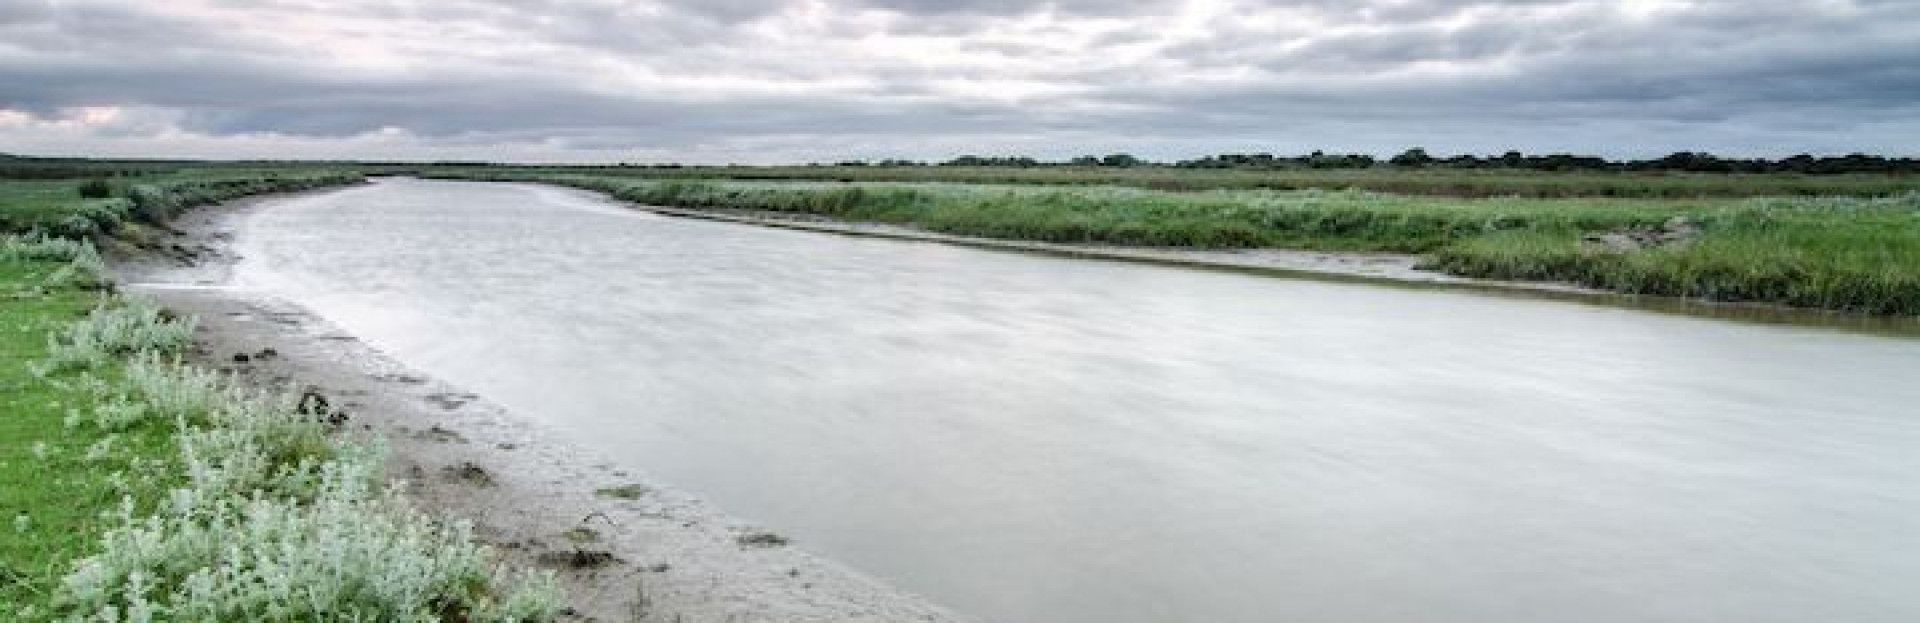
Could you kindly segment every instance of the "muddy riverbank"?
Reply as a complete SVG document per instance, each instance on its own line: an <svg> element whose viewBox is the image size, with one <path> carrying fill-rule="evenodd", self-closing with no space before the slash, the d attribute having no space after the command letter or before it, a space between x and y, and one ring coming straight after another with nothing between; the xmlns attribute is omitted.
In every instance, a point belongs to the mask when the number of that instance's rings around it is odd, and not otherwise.
<svg viewBox="0 0 1920 623"><path fill-rule="evenodd" d="M809 551L781 534L728 515L702 499L621 468L595 452L551 435L541 424L408 367L299 306L233 285L236 232L248 216L270 202L300 201L311 194L247 199L195 210L176 219L170 231L149 232L139 245L109 241L113 269L124 288L201 319L193 359L206 367L227 371L250 383L312 391L346 414L348 430L377 439L387 448L390 473L422 508L468 522L512 564L554 569L568 592L576 621L964 621L964 617Z"/></svg>

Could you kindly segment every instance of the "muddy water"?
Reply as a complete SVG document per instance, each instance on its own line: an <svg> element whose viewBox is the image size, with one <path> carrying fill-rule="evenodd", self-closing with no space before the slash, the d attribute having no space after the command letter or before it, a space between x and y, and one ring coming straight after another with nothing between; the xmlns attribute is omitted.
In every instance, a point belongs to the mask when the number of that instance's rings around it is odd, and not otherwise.
<svg viewBox="0 0 1920 623"><path fill-rule="evenodd" d="M1920 340L1812 328L1727 322L1590 305L1082 261L656 217L561 189L393 179L363 188L277 202L246 223L237 281L297 300L405 361L560 429L658 479L703 494L806 545L983 619L1018 622L1281 621L1920 621Z"/></svg>

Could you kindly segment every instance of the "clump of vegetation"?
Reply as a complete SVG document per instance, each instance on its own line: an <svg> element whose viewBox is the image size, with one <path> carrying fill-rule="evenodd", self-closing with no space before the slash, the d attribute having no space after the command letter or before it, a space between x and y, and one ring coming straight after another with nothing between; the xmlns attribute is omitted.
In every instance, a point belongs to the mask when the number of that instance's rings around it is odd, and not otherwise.
<svg viewBox="0 0 1920 623"><path fill-rule="evenodd" d="M0 236L0 261L57 262L65 263L46 277L44 283L49 286L94 289L107 287L109 283L105 262L93 245L88 241L48 237L42 235L20 236Z"/></svg>
<svg viewBox="0 0 1920 623"><path fill-rule="evenodd" d="M8 235L0 237L0 261L54 261L65 262L74 260L84 253L97 254L90 243L83 240L36 235Z"/></svg>
<svg viewBox="0 0 1920 623"><path fill-rule="evenodd" d="M77 190L79 197L87 199L100 199L113 197L113 187L107 180L99 178L93 178L79 184Z"/></svg>
<svg viewBox="0 0 1920 623"><path fill-rule="evenodd" d="M63 583L60 608L103 620L142 620L142 616L180 620L414 620L537 621L551 618L560 609L551 576L502 574L465 524L438 522L408 509L378 487L379 465L371 452L334 446L313 457L312 429L288 435L289 427L254 427L237 437L210 444L182 442L192 486L177 492L152 515L139 516L129 504L121 514L123 525L106 534L101 552L82 560ZM236 437L203 429L185 435Z"/></svg>
<svg viewBox="0 0 1920 623"><path fill-rule="evenodd" d="M47 357L37 369L43 374L101 366L120 357L146 353L169 355L183 351L190 342L196 324L194 319L177 317L149 302L135 298L100 304L86 318L70 325L63 331L50 336Z"/></svg>
<svg viewBox="0 0 1920 623"><path fill-rule="evenodd" d="M105 430L120 431L142 426L172 426L184 484L146 512L129 497L118 514L120 525L104 534L99 552L80 560L62 582L55 609L97 620L238 620L285 619L531 621L550 619L560 607L549 576L505 574L463 524L439 522L411 510L381 483L378 448L332 435L328 423L300 411L293 395L244 389L213 373L164 359L183 345L192 320L166 318L146 303L103 306L68 330L63 344L88 344L87 356L66 359L100 367L109 356L125 363L121 382L94 384L106 396L91 423Z"/></svg>

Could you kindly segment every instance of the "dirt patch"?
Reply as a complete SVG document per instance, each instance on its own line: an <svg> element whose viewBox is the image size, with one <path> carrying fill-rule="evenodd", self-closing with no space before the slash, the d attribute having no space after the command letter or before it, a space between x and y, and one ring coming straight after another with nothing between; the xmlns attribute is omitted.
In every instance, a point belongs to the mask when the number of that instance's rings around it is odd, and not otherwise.
<svg viewBox="0 0 1920 623"><path fill-rule="evenodd" d="M459 392L436 392L426 396L427 401L443 409L450 410L457 409L478 398L475 394Z"/></svg>
<svg viewBox="0 0 1920 623"><path fill-rule="evenodd" d="M756 548L768 548L785 546L791 542L788 538L771 532L763 531L754 531L737 537L736 541L743 547Z"/></svg>
<svg viewBox="0 0 1920 623"><path fill-rule="evenodd" d="M464 462L457 465L450 465L442 468L441 472L444 477L452 481L480 487L492 487L496 484L491 472L473 462Z"/></svg>
<svg viewBox="0 0 1920 623"><path fill-rule="evenodd" d="M379 373L370 375L369 377L379 381L412 385L424 384L426 381L425 377L410 374L400 373Z"/></svg>
<svg viewBox="0 0 1920 623"><path fill-rule="evenodd" d="M573 549L575 550L547 552L538 555L538 562L545 567L577 570L596 569L619 563L619 559L610 552L602 550L593 550Z"/></svg>
<svg viewBox="0 0 1920 623"><path fill-rule="evenodd" d="M1657 226L1622 229L1587 235L1582 238L1582 246L1590 250L1618 252L1636 251L1657 248L1686 246L1702 232L1697 223L1683 216L1676 216Z"/></svg>
<svg viewBox="0 0 1920 623"><path fill-rule="evenodd" d="M465 437L455 431L436 424L424 430L412 434L417 439L422 439L442 443L468 443Z"/></svg>

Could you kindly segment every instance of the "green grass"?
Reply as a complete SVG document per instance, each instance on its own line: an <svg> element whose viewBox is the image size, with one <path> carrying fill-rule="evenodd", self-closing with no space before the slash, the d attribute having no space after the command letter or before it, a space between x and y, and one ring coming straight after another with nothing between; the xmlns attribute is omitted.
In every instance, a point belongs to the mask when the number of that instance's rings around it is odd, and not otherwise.
<svg viewBox="0 0 1920 623"><path fill-rule="evenodd" d="M116 224L131 210L131 203L123 198L82 199L78 192L79 182L71 180L0 180L0 232L37 230L64 235L81 235Z"/></svg>
<svg viewBox="0 0 1920 623"><path fill-rule="evenodd" d="M88 375L70 374L47 379L35 375L33 367L47 356L49 337L84 315L98 302L100 292L73 287L48 287L45 282L64 264L55 260L0 260L0 523L0 620L19 620L25 606L45 603L74 562L117 522L109 516L126 494L153 501L169 483L154 466L171 457L171 432L163 425L142 425L115 432L66 426L69 413L90 413L98 404L97 392L85 381L90 377L107 382L122 374L116 365Z"/></svg>
<svg viewBox="0 0 1920 623"><path fill-rule="evenodd" d="M1876 174L1836 174L1830 175L1625 172L1554 172L1490 169L1402 169L1385 166L1365 169L1193 169L1153 166L1127 168L1064 166L1026 168L1006 167L778 166L663 168L617 167L511 167L503 170L559 175L575 174L662 180L732 179L737 180L868 182L925 182L1075 186L1120 186L1158 190L1359 190L1428 196L1566 198L1582 197L1659 198L1798 196L1844 196L1875 197L1920 191L1920 175ZM503 168L406 167L426 174L483 174Z"/></svg>
<svg viewBox="0 0 1920 623"><path fill-rule="evenodd" d="M1587 198L1568 199L1427 197L1358 191L1285 191L1253 190L1181 192L1118 187L1057 187L1016 185L778 182L723 180L647 180L630 177L492 170L465 174L468 178L540 181L598 190L632 202L700 209L718 208L813 214L851 220L889 223L960 235L1057 242L1210 248L1268 247L1426 254L1429 266L1462 276L1571 282L1619 292L1761 302L1892 315L1920 314L1920 192L1883 198L1631 199ZM1625 251L1583 242L1588 235L1655 230L1677 217L1700 227L1699 235L1682 243Z"/></svg>
<svg viewBox="0 0 1920 623"><path fill-rule="evenodd" d="M1692 243L1635 251L1606 250L1580 244L1577 232L1543 231L1502 232L1469 238L1438 250L1432 264L1453 273L1495 278L1560 280L1619 292L1692 297L1726 301L1751 301L1891 315L1920 315L1920 194L1877 200L1758 200L1702 216L1706 231Z"/></svg>
<svg viewBox="0 0 1920 623"><path fill-rule="evenodd" d="M485 179L537 180L599 190L633 202L694 208L724 208L812 214L905 225L954 234L1061 242L1216 248L1272 247L1426 252L1468 236L1504 229L1602 229L1656 225L1676 214L1702 213L1737 204L1723 199L1674 201L1613 199L1539 200L1513 198L1475 199L1419 197L1358 191L1232 191L1172 192L1113 187L1066 187L929 184L833 184L715 181L651 181L591 176L492 175Z"/></svg>

